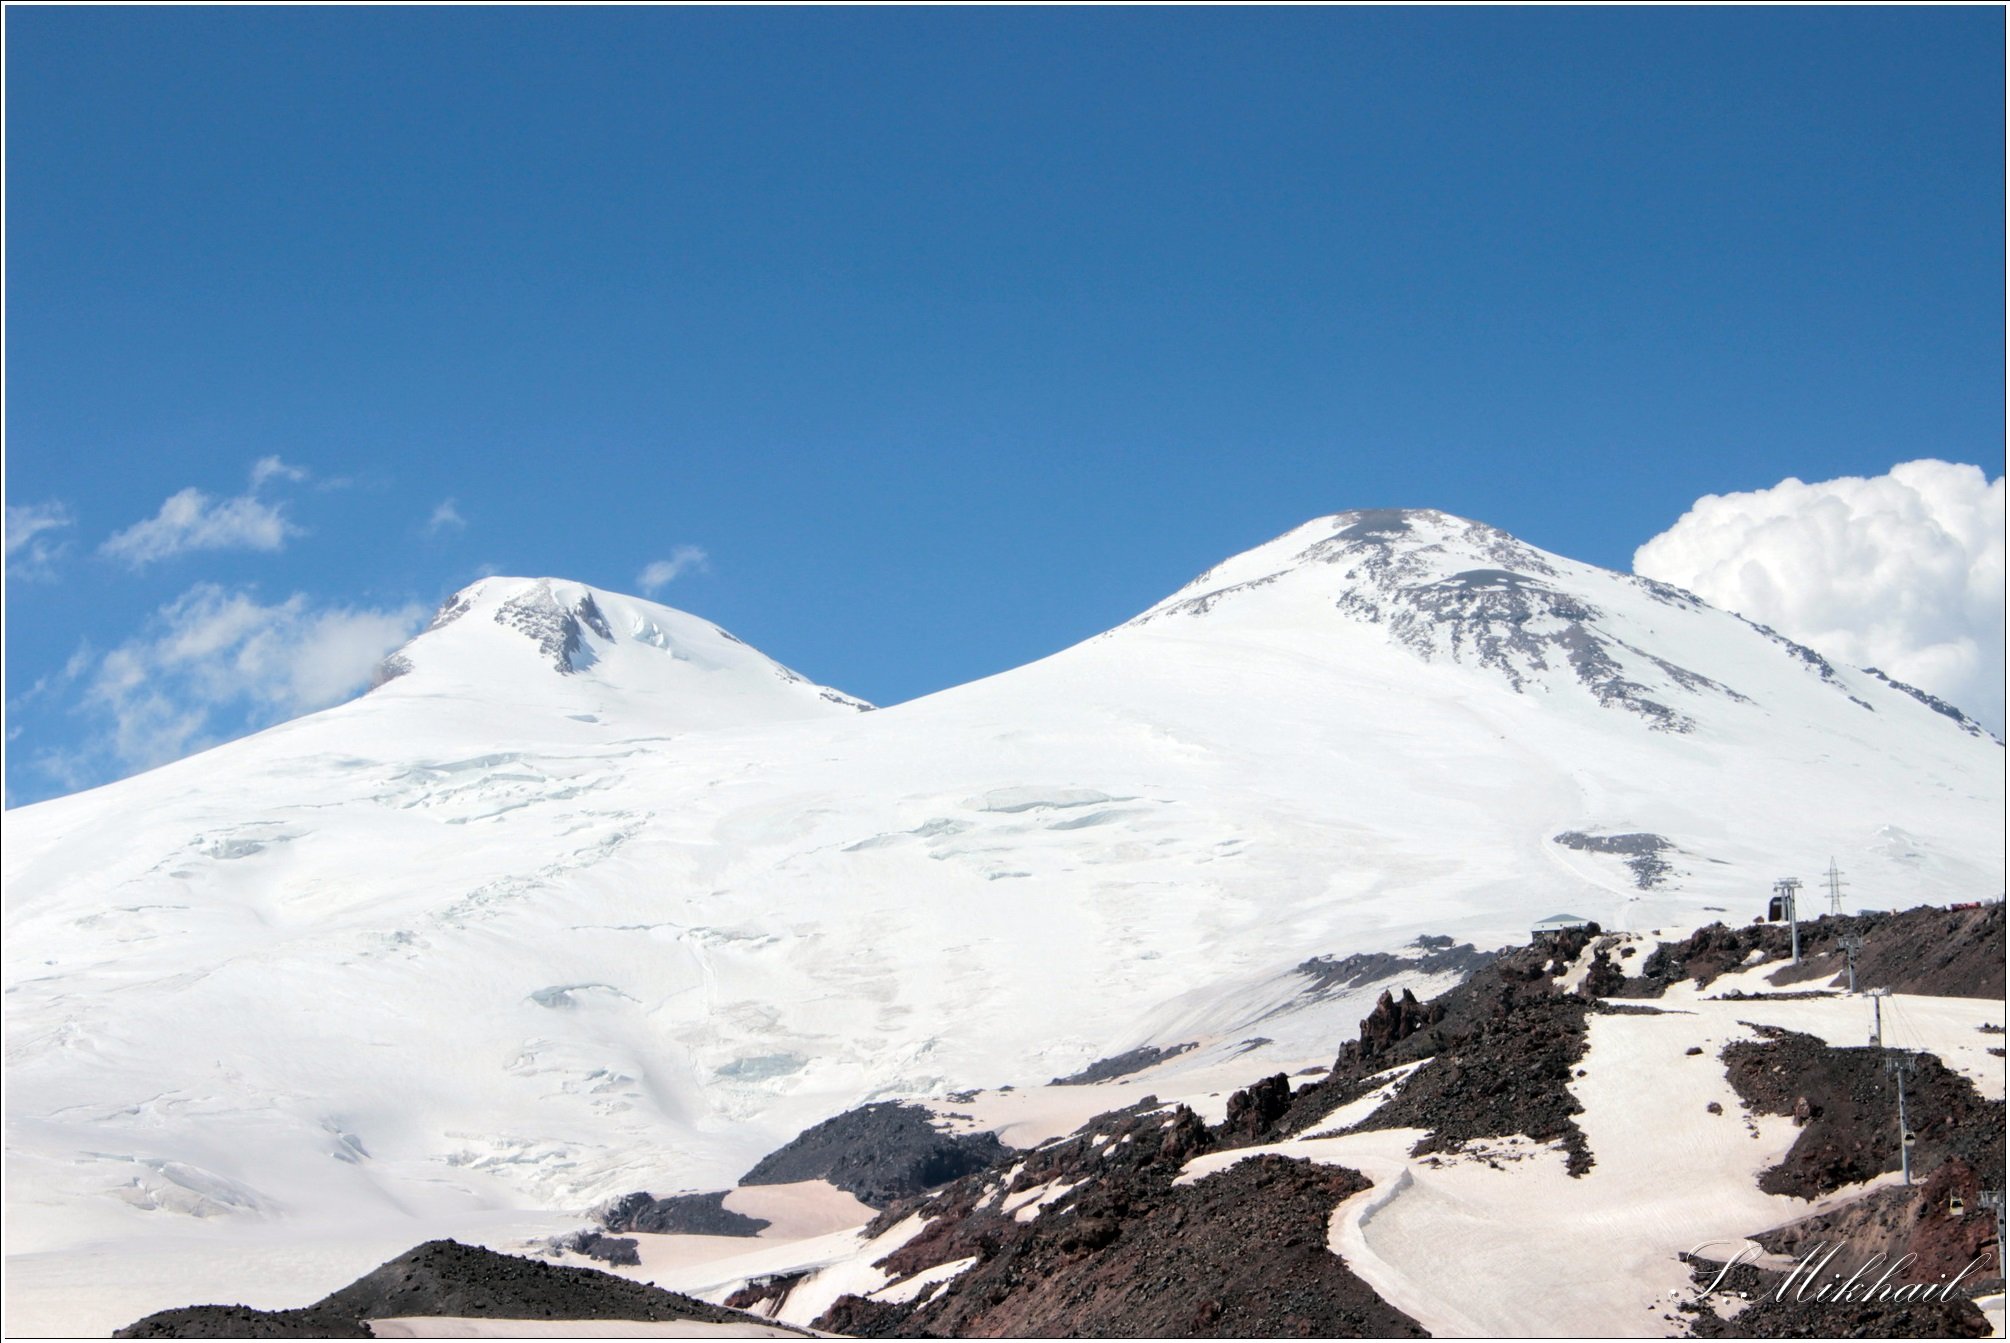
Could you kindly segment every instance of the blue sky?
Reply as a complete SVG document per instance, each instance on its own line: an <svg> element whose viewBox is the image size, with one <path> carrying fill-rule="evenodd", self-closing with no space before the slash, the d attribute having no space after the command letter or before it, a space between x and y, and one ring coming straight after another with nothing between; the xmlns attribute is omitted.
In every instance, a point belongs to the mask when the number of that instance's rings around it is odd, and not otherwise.
<svg viewBox="0 0 2010 1343"><path fill-rule="evenodd" d="M886 704L1025 662L1121 621L1216 561L1321 513L1359 506L1428 505L1490 521L1548 549L1619 568L1703 495L1884 471L1923 456L2003 471L2004 13L1974 9L939 9L13 8L7 9L7 795L10 806L102 780L328 698L295 664L302 643L362 644L483 572L556 574L634 593L648 564L685 557L658 592L821 681ZM267 645L230 644L246 683L213 668L160 681L151 737L121 717L150 664L120 651L265 618Z"/></svg>

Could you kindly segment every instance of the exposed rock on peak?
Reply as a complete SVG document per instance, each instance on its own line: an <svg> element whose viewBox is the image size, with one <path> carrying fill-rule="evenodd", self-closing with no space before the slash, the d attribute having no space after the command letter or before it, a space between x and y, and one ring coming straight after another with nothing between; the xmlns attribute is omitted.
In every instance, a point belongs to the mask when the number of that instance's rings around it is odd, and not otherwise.
<svg viewBox="0 0 2010 1343"><path fill-rule="evenodd" d="M1335 611L1353 624L1381 628L1390 642L1424 661L1483 669L1521 695L1568 689L1636 717L1654 731L1691 734L1723 704L1753 704L1752 692L1782 678L1754 666L1787 658L1860 709L1876 712L1879 692L1844 674L1814 651L1731 613L1719 611L1679 587L1550 555L1491 525L1429 509L1369 509L1324 516L1216 566L1123 628L1159 625L1172 618L1234 612L1239 629L1263 625L1316 633ZM1984 730L1953 707L1871 672L1977 736ZM1764 637L1768 650L1760 654L1752 634Z"/></svg>
<svg viewBox="0 0 2010 1343"><path fill-rule="evenodd" d="M1957 707L1925 691L1906 683L1899 681L1877 668L1872 667L1864 669L1871 675L1893 688L1911 697L1932 710L1956 722L1971 736L1988 738L2002 745L2003 741Z"/></svg>
<svg viewBox="0 0 2010 1343"><path fill-rule="evenodd" d="M476 701L499 696L519 706L545 701L569 711L615 709L615 700L603 692L645 697L651 726L694 727L820 716L836 710L863 711L873 706L837 690L815 684L712 623L673 608L559 578L488 577L462 588L444 601L422 633L384 659L373 677L372 690L397 682L396 694L445 694Z"/></svg>
<svg viewBox="0 0 2010 1343"><path fill-rule="evenodd" d="M564 601L554 592L551 580L542 578L526 591L500 604L495 615L496 623L515 630L532 640L560 674L569 674L593 661L595 656L583 635L589 631L610 642L616 637L589 590Z"/></svg>

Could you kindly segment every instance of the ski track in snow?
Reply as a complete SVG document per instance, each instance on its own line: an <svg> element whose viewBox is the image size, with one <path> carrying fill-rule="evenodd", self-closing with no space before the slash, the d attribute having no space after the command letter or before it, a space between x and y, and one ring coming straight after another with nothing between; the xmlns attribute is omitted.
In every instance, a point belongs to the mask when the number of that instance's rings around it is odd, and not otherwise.
<svg viewBox="0 0 2010 1343"><path fill-rule="evenodd" d="M1822 999L1711 1001L1738 984L1720 980L1702 992L1676 985L1655 1014L1594 1015L1575 1093L1596 1164L1584 1178L1569 1177L1562 1149L1515 1137L1472 1142L1459 1152L1411 1157L1421 1129L1355 1131L1422 1063L1390 1069L1377 1091L1340 1107L1296 1140L1202 1155L1188 1164L1182 1183L1205 1178L1253 1156L1272 1153L1350 1167L1370 1177L1373 1186L1334 1208L1328 1246L1385 1298L1439 1336L1664 1336L1682 1323L1673 1305L1692 1291L1687 1270L1675 1256L1711 1242L1722 1257L1747 1244L1745 1236L1844 1202L1897 1179L1895 1174L1812 1201L1760 1193L1758 1175L1783 1157L1797 1135L1790 1118L1747 1114L1727 1080L1719 1051L1764 1024L1813 1033L1839 1045L1859 1044L1870 1019L1868 998L1838 994ZM896 1281L872 1265L925 1229L925 1218L913 1215L877 1238L818 1222L752 1243L717 1237L642 1237L644 1263L618 1272L720 1302L751 1280L790 1272L812 1275L788 1296L776 1318L807 1326L845 1292L898 1301L968 1266L963 1260ZM1084 1086L982 1094L956 1103L976 1127L998 1127L1028 1147L1072 1131L1092 1116L1155 1094L1219 1121L1227 1089L1255 1080L1248 1063L1204 1052L1181 1056L1132 1078ZM2002 1070L1977 1025L2003 1022L2002 1003L1896 994L1886 1018L1907 1024L1899 1045L1932 1051L1977 1081L1986 1095L2002 1095ZM1027 1221L1069 1192L1060 1182L1000 1199L999 1210ZM1776 964L1741 973L1755 991Z"/></svg>
<svg viewBox="0 0 2010 1343"><path fill-rule="evenodd" d="M1728 1081L1719 1054L1732 1041L1757 1038L1752 1022L1813 1033L1836 1045L1859 1045L1869 1021L1868 999L1854 995L1812 1000L1715 1002L1674 990L1656 1015L1592 1015L1588 1048L1571 1090L1585 1108L1577 1118L1597 1164L1582 1178L1567 1175L1563 1149L1514 1138L1473 1143L1456 1156L1409 1157L1419 1130L1381 1130L1199 1156L1183 1178L1201 1178L1264 1151L1357 1168L1374 1183L1335 1210L1329 1246L1384 1297L1439 1336L1662 1336L1683 1326L1673 1304L1692 1295L1688 1271L1675 1256L1712 1242L1711 1257L1727 1258L1749 1243L1746 1236L1831 1207L1898 1179L1896 1172L1814 1202L1759 1192L1758 1175L1782 1159L1798 1134L1789 1116L1748 1115ZM2002 1064L1988 1056L1979 1023L2004 1024L2002 1003L1896 995L1914 1035L1897 1043L1933 1052L1977 1081L1986 1098L2003 1095ZM1367 1117L1362 1113L1330 1117L1315 1134ZM1705 992L1728 992L1720 980Z"/></svg>

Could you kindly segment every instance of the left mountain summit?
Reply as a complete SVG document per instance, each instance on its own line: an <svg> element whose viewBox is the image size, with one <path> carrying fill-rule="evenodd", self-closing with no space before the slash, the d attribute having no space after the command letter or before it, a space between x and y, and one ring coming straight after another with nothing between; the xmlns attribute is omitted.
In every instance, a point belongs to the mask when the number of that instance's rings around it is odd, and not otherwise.
<svg viewBox="0 0 2010 1343"><path fill-rule="evenodd" d="M669 705L677 728L715 727L863 711L874 706L842 692L815 684L707 621L670 607L563 579L489 577L462 589L444 602L425 630L381 662L372 686L374 694L468 696L526 702L556 699L575 711L574 700L649 695L658 713ZM560 676L574 683L563 690L553 682Z"/></svg>

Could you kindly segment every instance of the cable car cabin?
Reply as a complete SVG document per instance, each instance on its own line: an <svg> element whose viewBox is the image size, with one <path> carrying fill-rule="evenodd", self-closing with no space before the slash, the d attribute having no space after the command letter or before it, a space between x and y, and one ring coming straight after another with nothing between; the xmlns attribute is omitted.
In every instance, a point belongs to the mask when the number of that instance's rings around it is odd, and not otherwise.
<svg viewBox="0 0 2010 1343"><path fill-rule="evenodd" d="M1768 921L1784 921L1788 918L1787 901L1783 896L1775 895L1770 898L1766 917Z"/></svg>

